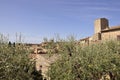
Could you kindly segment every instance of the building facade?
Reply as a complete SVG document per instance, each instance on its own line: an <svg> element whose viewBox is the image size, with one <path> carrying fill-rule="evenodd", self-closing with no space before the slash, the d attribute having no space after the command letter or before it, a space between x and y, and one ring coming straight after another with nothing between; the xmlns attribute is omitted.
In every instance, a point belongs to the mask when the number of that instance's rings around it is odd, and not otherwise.
<svg viewBox="0 0 120 80"><path fill-rule="evenodd" d="M105 18L102 18L95 20L94 27L94 31L95 29L94 34L91 38L91 41L95 41L102 40L102 41L109 40L120 40L120 26L117 26L109 27L109 21Z"/></svg>
<svg viewBox="0 0 120 80"><path fill-rule="evenodd" d="M115 26L111 27L110 28L108 19L104 18L100 18L96 20L95 19L94 26L94 34L90 37L85 38L80 40L80 43L85 43L90 44L91 43L104 41L113 40L118 40L119 42L120 38L120 26Z"/></svg>

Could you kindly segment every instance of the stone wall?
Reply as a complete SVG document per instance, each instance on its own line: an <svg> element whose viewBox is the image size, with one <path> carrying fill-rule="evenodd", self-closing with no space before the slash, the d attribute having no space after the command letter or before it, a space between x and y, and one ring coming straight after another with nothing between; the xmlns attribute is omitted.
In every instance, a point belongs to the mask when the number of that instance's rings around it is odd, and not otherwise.
<svg viewBox="0 0 120 80"><path fill-rule="evenodd" d="M120 30L116 30L118 31L115 31L103 32L101 35L102 40L117 40L117 36L120 35Z"/></svg>
<svg viewBox="0 0 120 80"><path fill-rule="evenodd" d="M59 57L60 59L60 55L58 54L52 54L51 56L48 54L36 54L36 67L37 71L41 70L42 72L43 78L47 78L45 79L50 80L49 76L48 78L47 76L48 75L46 75L50 65L55 62Z"/></svg>
<svg viewBox="0 0 120 80"><path fill-rule="evenodd" d="M91 41L96 41L101 40L101 33L97 33L95 34L91 37Z"/></svg>

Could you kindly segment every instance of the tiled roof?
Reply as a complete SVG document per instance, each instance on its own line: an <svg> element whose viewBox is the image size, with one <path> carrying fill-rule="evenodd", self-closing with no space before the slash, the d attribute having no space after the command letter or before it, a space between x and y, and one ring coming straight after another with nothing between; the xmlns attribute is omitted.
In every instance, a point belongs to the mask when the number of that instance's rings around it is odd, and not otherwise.
<svg viewBox="0 0 120 80"><path fill-rule="evenodd" d="M111 28L103 30L100 32L107 32L111 31L120 30L120 26L112 26L114 27L109 27Z"/></svg>

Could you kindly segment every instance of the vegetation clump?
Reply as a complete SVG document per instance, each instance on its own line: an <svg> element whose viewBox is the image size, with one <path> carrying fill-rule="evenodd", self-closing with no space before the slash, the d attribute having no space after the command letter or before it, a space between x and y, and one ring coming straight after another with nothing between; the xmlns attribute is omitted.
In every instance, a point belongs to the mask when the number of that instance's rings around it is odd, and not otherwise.
<svg viewBox="0 0 120 80"><path fill-rule="evenodd" d="M53 63L51 65L47 74L48 77L52 80L120 80L120 41L111 41L105 42L98 44L92 44L88 46L83 46L79 44L78 45L72 36L70 40L68 41L63 40L56 42L53 41L49 42L49 45L45 46L44 45L45 49L49 49L48 55L51 54L55 53L60 55L58 59ZM41 75L41 71L36 71L35 66L35 61L30 59L28 56L29 54L29 50L27 49L26 48L24 44L12 43L5 40L5 36L3 39L3 35L0 35L0 80L43 80L43 76ZM50 50L55 49L52 51Z"/></svg>
<svg viewBox="0 0 120 80"><path fill-rule="evenodd" d="M42 76L40 72L38 71L36 71L35 66L35 61L30 59L28 56L29 54L29 52L24 45L25 44L20 43L22 44L15 43L17 44L6 41L6 39L3 40L2 36L0 39L0 80L42 80Z"/></svg>
<svg viewBox="0 0 120 80"><path fill-rule="evenodd" d="M51 65L48 72L48 76L49 76L51 80L120 80L120 42L118 41L110 41L98 44L92 44L88 46L83 46L76 44L76 43L73 39L72 41L66 42L62 42L62 43L58 45L61 46L60 49L61 56L55 63L51 64Z"/></svg>

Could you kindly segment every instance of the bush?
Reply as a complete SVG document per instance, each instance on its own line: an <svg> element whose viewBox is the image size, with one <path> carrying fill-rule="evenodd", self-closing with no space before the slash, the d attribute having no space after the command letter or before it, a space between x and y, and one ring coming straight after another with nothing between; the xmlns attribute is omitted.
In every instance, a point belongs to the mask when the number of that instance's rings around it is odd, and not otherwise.
<svg viewBox="0 0 120 80"><path fill-rule="evenodd" d="M5 43L3 39L2 42L0 44L0 80L36 80L37 77L37 80L42 80L42 76L41 73L37 72L35 69L35 61L34 61L29 58L28 57L29 53L23 44L17 44L9 42L9 45L6 41ZM36 75L40 74L39 75L39 76Z"/></svg>
<svg viewBox="0 0 120 80"><path fill-rule="evenodd" d="M64 44L61 44L61 49L60 54L61 52L61 58L60 58L54 63L50 66L48 73L48 75L51 79L52 80L97 80L103 78L108 78L108 80L120 80L120 42L111 41L99 44L96 44L88 46L81 47L80 45L75 44L74 40L69 42L64 42Z"/></svg>

